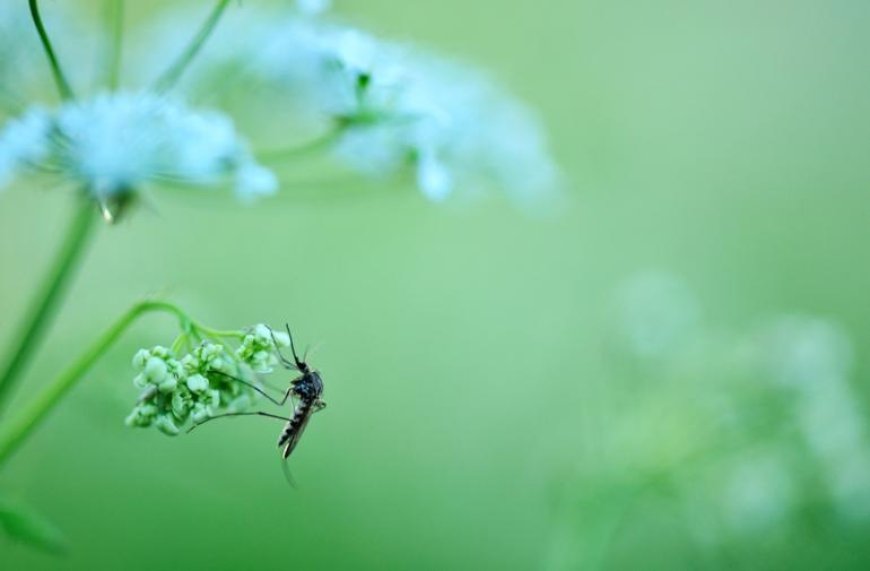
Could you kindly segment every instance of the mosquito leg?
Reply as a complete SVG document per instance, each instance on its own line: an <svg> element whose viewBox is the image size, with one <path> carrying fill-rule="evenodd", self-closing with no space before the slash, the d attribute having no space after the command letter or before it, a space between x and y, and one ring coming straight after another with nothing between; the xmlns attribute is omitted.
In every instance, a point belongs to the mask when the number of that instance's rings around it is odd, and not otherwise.
<svg viewBox="0 0 870 571"><path fill-rule="evenodd" d="M286 458L283 458L281 464L282 462L282 470L284 474L285 479L287 482L293 489L298 490L298 487L295 480L292 475L289 469L288 463Z"/></svg>
<svg viewBox="0 0 870 571"><path fill-rule="evenodd" d="M326 402L321 400L318 400L314 402L314 411L312 412L318 412L326 408L327 404Z"/></svg>
<svg viewBox="0 0 870 571"><path fill-rule="evenodd" d="M292 391L292 386L285 391L283 397L279 400L274 398L258 387L254 384L228 374L215 370L209 370L209 372L218 374L234 381L238 382L251 388L266 398L273 403L280 406L286 403Z"/></svg>
<svg viewBox="0 0 870 571"><path fill-rule="evenodd" d="M284 389L279 388L261 378L258 378L258 381L261 386L272 391L283 394L284 393Z"/></svg>
<svg viewBox="0 0 870 571"><path fill-rule="evenodd" d="M186 431L190 433L196 428L210 421L221 418L235 416L260 416L277 419L289 422L291 419L289 418L261 411L254 412L236 412L226 413L210 417L203 421L195 424Z"/></svg>
<svg viewBox="0 0 870 571"><path fill-rule="evenodd" d="M273 344L280 361L285 368L292 370L298 370L297 366L283 355L280 350L279 345L274 335L273 329L269 328L270 334L272 338ZM291 338L291 344L292 342L292 336Z"/></svg>

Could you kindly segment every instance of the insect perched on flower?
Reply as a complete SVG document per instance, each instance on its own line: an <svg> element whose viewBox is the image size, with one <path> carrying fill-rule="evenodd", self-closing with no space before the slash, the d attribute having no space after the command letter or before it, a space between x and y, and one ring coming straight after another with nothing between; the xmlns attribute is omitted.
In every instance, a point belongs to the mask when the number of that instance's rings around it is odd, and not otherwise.
<svg viewBox="0 0 870 571"><path fill-rule="evenodd" d="M212 371L252 388L278 406L283 406L289 398L296 397L299 402L295 405L293 414L290 418L262 411L244 412L230 412L209 417L193 425L188 432L209 421L222 417L254 415L284 420L287 422L278 439L278 447L283 449L283 458L287 459L296 447L312 415L326 407L326 402L321 399L324 388L319 372L310 368L304 359L298 358L289 325L285 325L293 358L292 362L280 352L279 343L270 328L269 333L272 338L273 345L282 365L287 369L299 372L300 376L292 380L288 388L281 399L275 399L253 384L220 371Z"/></svg>

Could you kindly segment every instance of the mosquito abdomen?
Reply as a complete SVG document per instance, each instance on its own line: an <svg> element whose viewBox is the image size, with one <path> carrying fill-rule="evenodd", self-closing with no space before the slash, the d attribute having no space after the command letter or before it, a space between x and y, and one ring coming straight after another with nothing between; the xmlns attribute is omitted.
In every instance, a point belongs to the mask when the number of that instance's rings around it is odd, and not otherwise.
<svg viewBox="0 0 870 571"><path fill-rule="evenodd" d="M289 456L299 439L299 437L313 411L314 400L303 400L297 406L291 419L285 426L278 440L278 447L286 446L284 453L285 458Z"/></svg>

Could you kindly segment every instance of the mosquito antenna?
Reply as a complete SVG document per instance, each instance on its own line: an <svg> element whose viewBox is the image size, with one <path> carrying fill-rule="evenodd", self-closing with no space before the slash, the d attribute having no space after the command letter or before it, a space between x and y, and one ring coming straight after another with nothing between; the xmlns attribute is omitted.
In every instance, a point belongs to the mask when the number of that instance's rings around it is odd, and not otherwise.
<svg viewBox="0 0 870 571"><path fill-rule="evenodd" d="M316 353L322 346L322 343L318 342L313 345L306 348L305 357L307 360L308 355Z"/></svg>
<svg viewBox="0 0 870 571"><path fill-rule="evenodd" d="M299 366L305 361L300 361L295 350L295 347L290 328L288 323L284 323L286 328L290 342L291 349L292 353L297 366Z"/></svg>

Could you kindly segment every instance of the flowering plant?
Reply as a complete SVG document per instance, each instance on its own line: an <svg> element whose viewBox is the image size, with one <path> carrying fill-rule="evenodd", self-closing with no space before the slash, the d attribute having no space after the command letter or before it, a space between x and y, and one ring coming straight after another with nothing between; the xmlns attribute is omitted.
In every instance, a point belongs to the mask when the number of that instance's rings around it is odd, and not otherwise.
<svg viewBox="0 0 870 571"><path fill-rule="evenodd" d="M27 179L73 189L75 214L52 267L27 312L0 371L0 467L125 330L143 314L160 311L177 317L181 334L170 347L156 346L138 351L133 360L140 397L125 421L129 426L154 427L170 435L222 413L242 411L262 392L259 375L275 365L275 350L288 339L260 324L248 330L217 331L192 320L181 308L162 300L138 302L11 420L3 410L61 304L65 290L85 252L100 216L110 225L128 218L148 190L184 186L217 190L231 184L237 197L247 203L275 194L283 185L280 174L292 160L320 150L362 174L387 176L410 170L423 195L434 202L491 188L505 189L519 203L529 203L558 187L559 172L549 156L543 135L531 112L477 70L326 20L327 1L299 1L296 9L273 12L247 5L231 14L230 0L217 0L204 22L192 23L182 14L172 14L172 26L157 26L123 59L136 62L135 71L154 69L153 58L160 55L159 72L122 89L120 82L124 25L124 0L112 0L100 87L89 94L68 75L62 61L81 61L73 37L101 37L69 14L60 22L44 21L38 0L27 0L34 33L21 26L27 18L23 3L0 6L0 119L0 191ZM61 101L45 103L41 77L32 70L37 38ZM258 92L251 84L262 86L280 101L283 111L257 122ZM40 525L27 525L20 535L44 546L56 544ZM222 93L242 92L241 105L220 105ZM240 132L258 133L256 145ZM198 103L210 94L208 108ZM9 523L0 509L0 524Z"/></svg>

